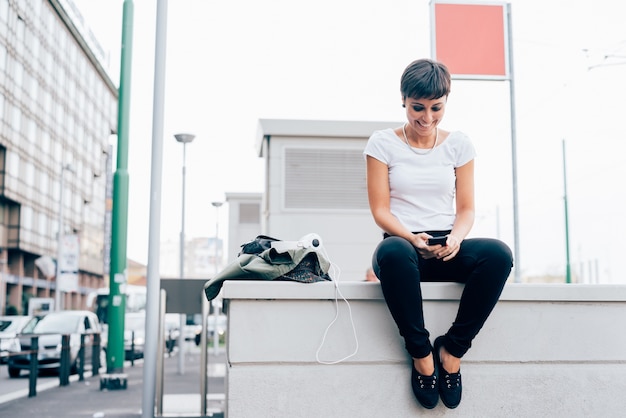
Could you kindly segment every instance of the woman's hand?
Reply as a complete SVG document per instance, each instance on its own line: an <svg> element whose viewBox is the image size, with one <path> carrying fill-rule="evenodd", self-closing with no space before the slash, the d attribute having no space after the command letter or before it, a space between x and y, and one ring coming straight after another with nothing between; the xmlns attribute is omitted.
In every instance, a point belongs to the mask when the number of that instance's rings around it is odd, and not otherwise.
<svg viewBox="0 0 626 418"><path fill-rule="evenodd" d="M459 250L461 241L459 238L454 235L450 234L447 237L446 245L444 246L438 244L429 246L427 242L431 235L424 233L420 233L418 234L414 234L413 244L417 249L420 255L425 259L437 258L446 261L450 260L455 257Z"/></svg>
<svg viewBox="0 0 626 418"><path fill-rule="evenodd" d="M459 250L461 241L457 236L450 234L447 237L446 245L436 250L435 251L437 258L442 259L446 261L450 260L455 257Z"/></svg>
<svg viewBox="0 0 626 418"><path fill-rule="evenodd" d="M419 254L425 259L429 259L437 257L436 250L441 248L441 245L428 246L427 240L433 236L423 232L417 234L413 234L412 245L417 248Z"/></svg>

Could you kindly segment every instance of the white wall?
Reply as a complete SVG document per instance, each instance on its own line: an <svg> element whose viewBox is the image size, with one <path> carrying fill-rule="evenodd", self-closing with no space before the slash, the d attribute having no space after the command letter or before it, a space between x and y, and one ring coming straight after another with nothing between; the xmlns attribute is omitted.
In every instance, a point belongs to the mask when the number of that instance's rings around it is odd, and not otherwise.
<svg viewBox="0 0 626 418"><path fill-rule="evenodd" d="M226 199L228 206L228 233L227 256L227 264L233 262L236 258L241 249L241 245L252 240L258 235L262 233L262 228L261 223L243 223L239 222L240 204L258 204L261 210L262 198L262 193L226 193ZM259 213L259 219L261 219L261 213Z"/></svg>
<svg viewBox="0 0 626 418"><path fill-rule="evenodd" d="M227 346L228 365L227 374L226 413L229 418L250 417L400 417L419 416L426 413L413 397L410 386L410 359L386 306L378 283L341 283L340 289L350 303L358 341L358 352L354 357L335 365L320 364L315 359L326 329L335 316L335 290L332 283L307 284L288 282L234 281L224 283L223 298L230 301ZM507 284L498 304L462 362L463 400L457 409L449 410L441 404L427 415L434 416L493 417L560 417L623 416L626 367L626 333L622 332L626 300L626 286L604 285L547 285ZM432 339L444 333L454 318L463 286L455 283L423 283L425 320ZM331 328L319 353L322 360L338 360L354 351L355 341L346 304L340 300L338 321Z"/></svg>

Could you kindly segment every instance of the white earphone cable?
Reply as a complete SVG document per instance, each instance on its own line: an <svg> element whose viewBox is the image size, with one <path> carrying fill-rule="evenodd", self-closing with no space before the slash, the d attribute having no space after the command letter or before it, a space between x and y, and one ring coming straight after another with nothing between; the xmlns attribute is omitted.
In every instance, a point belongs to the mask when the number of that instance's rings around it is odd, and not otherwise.
<svg viewBox="0 0 626 418"><path fill-rule="evenodd" d="M355 325L350 304L340 291L338 281L341 273L339 267L334 264L330 259L324 248L322 247L318 249L329 260L330 264L329 274L334 284L335 290L335 316L326 329L323 335L321 343L316 352L316 359L318 363L328 365L338 364L356 355L359 349L359 344ZM354 351L350 354L338 360L330 361L320 360L320 352L325 344L327 335L332 326L335 324L339 316L339 305L338 301L339 295L343 300L347 306L355 343Z"/></svg>

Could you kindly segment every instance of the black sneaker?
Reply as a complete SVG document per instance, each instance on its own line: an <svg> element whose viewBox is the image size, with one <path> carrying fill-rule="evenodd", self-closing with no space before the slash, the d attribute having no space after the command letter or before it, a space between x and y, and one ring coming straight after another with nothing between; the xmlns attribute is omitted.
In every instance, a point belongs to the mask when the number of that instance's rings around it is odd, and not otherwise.
<svg viewBox="0 0 626 418"><path fill-rule="evenodd" d="M440 359L440 350L443 345L444 336L438 336L434 342L434 356L436 368L439 374L439 380L438 384L439 388L439 394L443 403L447 408L454 409L460 404L462 392L461 374L460 371L456 373L449 373L444 369Z"/></svg>
<svg viewBox="0 0 626 418"><path fill-rule="evenodd" d="M437 367L431 376L423 376L416 370L412 360L411 359L412 371L411 380L413 393L418 401L424 408L433 409L437 404L439 400L438 381Z"/></svg>

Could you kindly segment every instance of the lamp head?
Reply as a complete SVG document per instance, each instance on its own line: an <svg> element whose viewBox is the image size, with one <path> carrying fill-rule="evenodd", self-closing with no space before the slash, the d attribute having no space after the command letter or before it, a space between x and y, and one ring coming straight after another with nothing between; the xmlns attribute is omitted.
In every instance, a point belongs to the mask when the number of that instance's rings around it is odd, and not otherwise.
<svg viewBox="0 0 626 418"><path fill-rule="evenodd" d="M177 141L184 144L192 142L195 137L195 135L187 133L179 133L181 134L176 134L174 135Z"/></svg>

